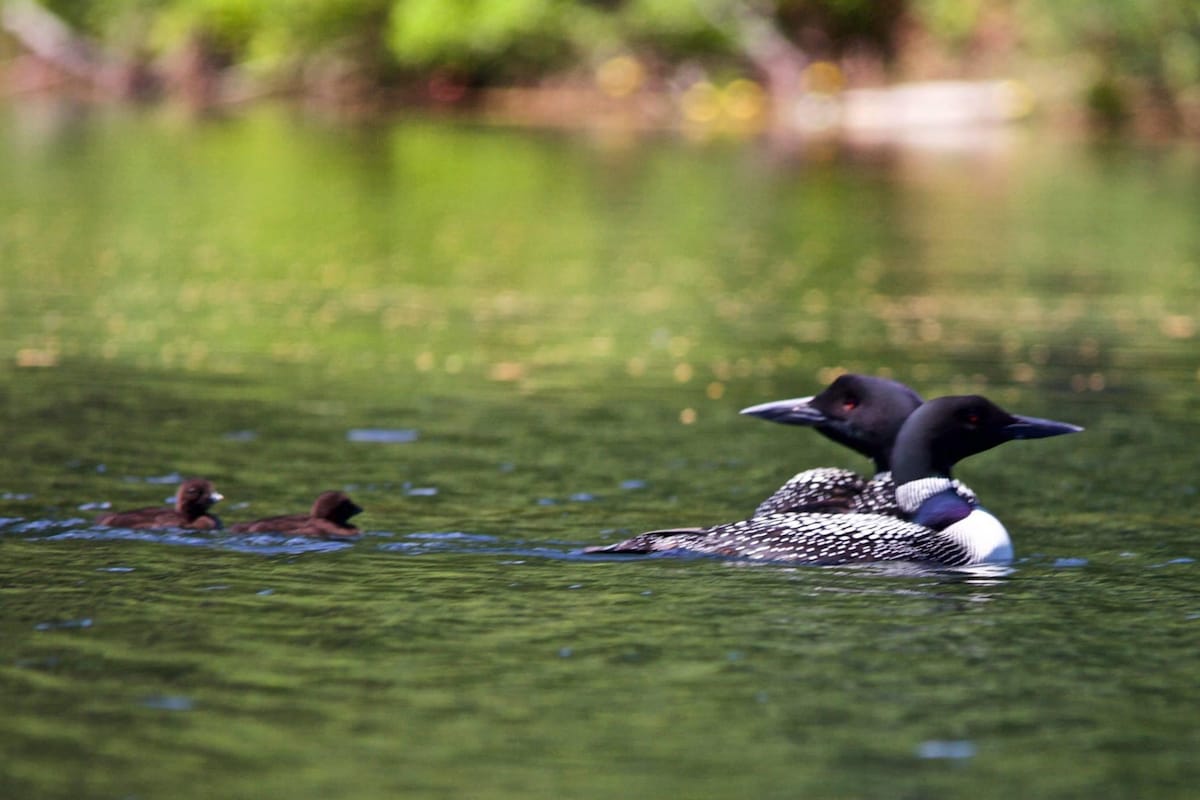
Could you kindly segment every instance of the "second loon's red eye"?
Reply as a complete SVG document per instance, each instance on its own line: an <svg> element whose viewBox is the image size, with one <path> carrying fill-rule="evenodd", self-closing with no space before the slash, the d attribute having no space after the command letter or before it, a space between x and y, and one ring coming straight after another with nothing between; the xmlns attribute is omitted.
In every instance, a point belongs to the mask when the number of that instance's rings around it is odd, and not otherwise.
<svg viewBox="0 0 1200 800"><path fill-rule="evenodd" d="M851 411L858 407L859 403L857 398L850 398L844 399L843 404L843 411Z"/></svg>
<svg viewBox="0 0 1200 800"><path fill-rule="evenodd" d="M981 419L979 413L969 413L966 418L966 422L971 425L978 425Z"/></svg>

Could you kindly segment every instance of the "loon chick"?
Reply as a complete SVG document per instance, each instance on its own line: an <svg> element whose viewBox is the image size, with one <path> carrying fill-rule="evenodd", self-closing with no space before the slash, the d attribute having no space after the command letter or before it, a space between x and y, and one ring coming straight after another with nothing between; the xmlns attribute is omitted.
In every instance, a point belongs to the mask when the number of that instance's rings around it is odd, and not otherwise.
<svg viewBox="0 0 1200 800"><path fill-rule="evenodd" d="M898 433L904 421L923 401L920 395L905 384L885 378L843 373L818 395L769 402L745 408L740 413L784 424L810 426L827 437L869 458L875 463L876 475L869 482L851 470L829 467L806 470L795 475L756 508L754 516L785 512L818 512L899 513L889 470L891 453Z"/></svg>
<svg viewBox="0 0 1200 800"><path fill-rule="evenodd" d="M1009 562L1013 554L1008 532L993 515L959 495L949 472L958 461L1011 440L1041 438L1082 431L1078 425L1013 415L980 396L948 396L929 401L912 413L902 426L894 446L892 463L897 489L897 499L906 519L877 514L778 513L708 528L650 532L614 545L584 549L589 553L640 553L671 550L745 558L822 565L898 560L927 562L950 566Z"/></svg>
<svg viewBox="0 0 1200 800"><path fill-rule="evenodd" d="M218 518L208 513L209 508L224 497L215 490L212 483L204 479L194 478L183 481L177 491L173 508L152 507L122 512L113 512L100 515L96 520L96 524L115 527L139 529L185 528L194 529L219 529L223 526Z"/></svg>
<svg viewBox="0 0 1200 800"><path fill-rule="evenodd" d="M281 533L297 536L317 536L329 538L345 538L359 535L360 530L349 522L350 518L362 512L362 508L353 502L345 493L337 491L325 491L317 497L309 513L277 516L234 525L229 530L234 533L268 532Z"/></svg>

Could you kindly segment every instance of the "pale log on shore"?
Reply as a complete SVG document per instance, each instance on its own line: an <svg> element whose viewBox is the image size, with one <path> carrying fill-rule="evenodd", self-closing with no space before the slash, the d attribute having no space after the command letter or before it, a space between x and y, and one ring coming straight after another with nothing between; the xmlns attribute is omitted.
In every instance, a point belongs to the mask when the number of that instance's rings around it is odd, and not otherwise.
<svg viewBox="0 0 1200 800"><path fill-rule="evenodd" d="M27 49L32 56L59 71L67 78L77 80L106 93L120 94L120 83L117 77L122 73L121 65L109 57L95 44L74 30L58 16L31 0L8 0L0 5L0 27Z"/></svg>

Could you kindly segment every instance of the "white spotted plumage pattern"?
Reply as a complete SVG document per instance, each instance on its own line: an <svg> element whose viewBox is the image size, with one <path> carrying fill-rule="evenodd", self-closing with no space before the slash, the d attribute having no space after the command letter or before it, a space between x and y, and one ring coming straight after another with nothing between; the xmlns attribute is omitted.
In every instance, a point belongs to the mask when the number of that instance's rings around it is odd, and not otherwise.
<svg viewBox="0 0 1200 800"><path fill-rule="evenodd" d="M754 516L759 517L778 513L806 511L810 512L850 510L851 504L865 489L869 482L852 471L838 468L818 468L799 472L757 507Z"/></svg>
<svg viewBox="0 0 1200 800"><path fill-rule="evenodd" d="M641 553L679 550L694 553L756 560L825 565L899 560L931 562L953 566L977 563L984 554L971 545L972 517L980 513L995 520L978 508L971 516L939 532L892 516L876 514L774 514L697 530L650 532L613 545L586 549L593 553ZM997 549L995 560L1001 560L1003 553Z"/></svg>

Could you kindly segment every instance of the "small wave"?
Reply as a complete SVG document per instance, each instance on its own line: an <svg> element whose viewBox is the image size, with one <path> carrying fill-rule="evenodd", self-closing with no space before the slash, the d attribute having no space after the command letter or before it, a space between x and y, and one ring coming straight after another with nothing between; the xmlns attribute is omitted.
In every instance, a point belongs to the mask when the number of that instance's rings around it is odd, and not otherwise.
<svg viewBox="0 0 1200 800"><path fill-rule="evenodd" d="M172 472L163 475L155 476L149 476L139 479L146 483L160 485L173 485L181 483L185 478L178 472Z"/></svg>
<svg viewBox="0 0 1200 800"><path fill-rule="evenodd" d="M576 561L593 559L594 557L582 554L576 542L529 542L525 540L507 540L498 536L457 531L443 532L418 532L404 535L400 540L377 545L380 551L406 555L451 554L457 553L504 556L510 558L504 563L524 563L523 559L542 559Z"/></svg>
<svg viewBox="0 0 1200 800"><path fill-rule="evenodd" d="M454 531L455 532L420 532L407 534L407 538L418 539L424 539L442 541L462 541L493 542L498 540L498 537L480 534L472 534Z"/></svg>
<svg viewBox="0 0 1200 800"><path fill-rule="evenodd" d="M334 552L352 546L352 542L272 534L228 534L218 531L201 533L192 531L130 529L98 526L63 531L39 538L49 541L82 540L89 541L123 541L150 542L175 546L216 548L265 555L292 555L315 552ZM61 527L62 523L54 523L51 527ZM31 532L28 524L22 532Z"/></svg>
<svg viewBox="0 0 1200 800"><path fill-rule="evenodd" d="M971 740L928 740L919 744L916 750L917 757L923 759L935 759L958 760L969 759L975 756L977 751L976 745Z"/></svg>
<svg viewBox="0 0 1200 800"><path fill-rule="evenodd" d="M419 437L419 432L413 429L366 428L352 429L347 432L347 440L353 442L380 443L394 444L415 442Z"/></svg>
<svg viewBox="0 0 1200 800"><path fill-rule="evenodd" d="M79 629L90 628L94 624L92 618L81 618L77 619L59 620L41 622L34 625L34 630L43 632L47 631L69 629Z"/></svg>
<svg viewBox="0 0 1200 800"><path fill-rule="evenodd" d="M180 695L155 695L143 698L140 702L145 707L157 710L172 711L188 711L193 709L195 704L193 700L189 697Z"/></svg>
<svg viewBox="0 0 1200 800"><path fill-rule="evenodd" d="M16 534L52 534L59 531L69 531L91 523L81 518L74 518L66 520L54 520L40 519L30 520L21 518L0 519L0 532Z"/></svg>
<svg viewBox="0 0 1200 800"><path fill-rule="evenodd" d="M219 547L233 551L266 555L296 555L308 553L324 553L341 551L354 545L349 541L337 540L327 540L318 538L275 534L249 534L223 537L216 543Z"/></svg>
<svg viewBox="0 0 1200 800"><path fill-rule="evenodd" d="M48 541L82 540L95 541L125 541L156 542L175 545L190 546L209 546L215 542L209 537L186 532L167 530L144 530L104 527L89 527L84 529L70 530L44 537Z"/></svg>
<svg viewBox="0 0 1200 800"><path fill-rule="evenodd" d="M456 531L448 532L418 532L405 535L403 540L379 545L378 550L416 554L433 552L493 550L498 538L494 536Z"/></svg>

